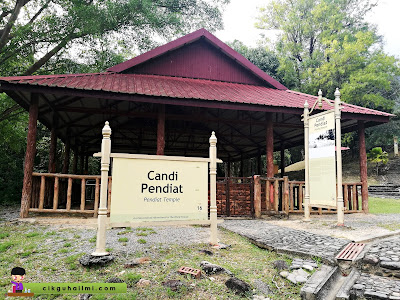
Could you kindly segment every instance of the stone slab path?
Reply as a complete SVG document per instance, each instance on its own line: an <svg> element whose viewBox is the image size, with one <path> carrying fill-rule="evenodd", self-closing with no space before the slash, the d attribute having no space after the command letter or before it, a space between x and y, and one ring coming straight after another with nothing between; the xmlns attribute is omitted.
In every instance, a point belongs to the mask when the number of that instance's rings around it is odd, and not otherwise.
<svg viewBox="0 0 400 300"><path fill-rule="evenodd" d="M265 221L261 220L226 220L219 226L243 236L250 239L254 243L260 247L280 252L294 254L307 257L319 257L324 261L328 263L334 263L334 258L344 246L348 244L350 240L332 237L289 228L272 225Z"/></svg>
<svg viewBox="0 0 400 300"><path fill-rule="evenodd" d="M363 273L358 279L350 291L350 295L352 295L352 299L356 298L357 299L381 299L400 300L400 281L396 280L392 280L388 278Z"/></svg>

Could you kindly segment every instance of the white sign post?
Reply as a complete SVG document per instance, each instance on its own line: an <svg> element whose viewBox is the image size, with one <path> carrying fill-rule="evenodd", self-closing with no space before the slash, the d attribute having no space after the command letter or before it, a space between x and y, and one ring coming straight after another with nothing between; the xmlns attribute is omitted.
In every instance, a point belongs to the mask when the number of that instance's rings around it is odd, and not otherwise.
<svg viewBox="0 0 400 300"><path fill-rule="evenodd" d="M102 152L93 156L101 156L101 184L96 251L91 255L102 256L110 254L105 250L106 240L107 201L108 175L110 163L110 158L113 158L113 168L112 195L113 199L110 212L110 222L112 226L120 227L128 226L132 223L147 221L151 224L173 225L186 224L210 224L210 244L218 245L217 228L216 185L217 163L223 163L217 157L217 139L213 131L209 140L210 144L209 158L163 156L155 155L143 155L111 153L111 129L107 121L103 129ZM210 177L210 220L208 220L208 178L207 174L208 164Z"/></svg>
<svg viewBox="0 0 400 300"><path fill-rule="evenodd" d="M304 105L304 112L303 117L305 132L305 194L304 203L305 221L310 221L310 206L319 207L330 207L328 198L325 206L318 197L314 197L313 191L318 191L318 187L310 189L310 162L310 143L319 143L321 147L323 143L331 144L332 137L329 132L330 128L326 127L323 131L326 133L315 131L310 142L310 139L310 115L314 109L317 103L321 109L323 99L330 107L333 104L327 99L322 97L322 91L320 90L318 94L318 99L312 107L310 112L307 100ZM334 115L336 131L336 164L337 178L336 182L332 182L332 184L336 184L336 194L337 226L344 226L344 209L342 183L342 170L341 147L341 107L340 94L339 89L336 89L335 94L334 111L333 109ZM312 122L315 127L328 125L328 123L332 123L331 116L330 119L326 113L322 113L315 116ZM328 160L332 160L332 155L328 146L321 152L328 152L328 154L324 153L322 154L316 148L313 154L313 158L329 157ZM326 172L331 176L335 169L331 169ZM324 197L331 197L328 192ZM318 148L318 145L312 145L312 147ZM326 120L321 116L326 115ZM313 199L318 199L314 204ZM316 169L321 168L321 166L317 166ZM319 184L314 182L311 184ZM329 184L325 182L324 184Z"/></svg>

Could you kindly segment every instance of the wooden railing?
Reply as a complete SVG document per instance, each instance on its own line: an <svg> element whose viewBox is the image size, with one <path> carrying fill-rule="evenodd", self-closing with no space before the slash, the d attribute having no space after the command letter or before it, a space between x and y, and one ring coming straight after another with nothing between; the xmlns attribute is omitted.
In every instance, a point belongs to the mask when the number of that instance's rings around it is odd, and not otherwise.
<svg viewBox="0 0 400 300"><path fill-rule="evenodd" d="M260 197L262 205L265 201L265 205L259 206L264 208L263 211L267 213L278 212L284 212L285 214L294 213L304 213L303 205L305 192L305 181L289 181L287 176L283 178L270 178L260 177L261 188L255 187L255 198L256 216L257 214L257 202L259 197ZM362 205L360 202L360 195L362 195L362 182L357 182L355 183L343 183L343 196L345 213L349 213L362 212ZM324 208L311 208L311 213L316 213L320 214L325 213L336 213L336 209ZM255 179L255 186L259 182Z"/></svg>
<svg viewBox="0 0 400 300"><path fill-rule="evenodd" d="M93 214L96 218L98 211L101 180L101 176L95 175L76 175L66 174L44 173L33 173L32 190L29 212L72 213L76 213ZM108 179L108 188L107 211L110 212L111 194L111 184L112 180L110 176Z"/></svg>

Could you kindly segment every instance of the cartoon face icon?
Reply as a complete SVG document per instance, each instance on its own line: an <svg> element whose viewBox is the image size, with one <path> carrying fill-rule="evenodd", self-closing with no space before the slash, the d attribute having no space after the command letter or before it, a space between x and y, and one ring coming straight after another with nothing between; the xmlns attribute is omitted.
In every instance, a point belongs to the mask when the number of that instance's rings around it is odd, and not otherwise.
<svg viewBox="0 0 400 300"><path fill-rule="evenodd" d="M18 283L23 281L24 277L24 275L12 275L12 277L13 281L18 282Z"/></svg>

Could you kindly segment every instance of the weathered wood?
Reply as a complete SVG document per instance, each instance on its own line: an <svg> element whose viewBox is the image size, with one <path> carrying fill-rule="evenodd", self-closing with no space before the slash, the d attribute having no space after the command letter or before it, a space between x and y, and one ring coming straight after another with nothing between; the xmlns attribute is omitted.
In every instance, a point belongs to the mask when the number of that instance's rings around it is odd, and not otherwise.
<svg viewBox="0 0 400 300"><path fill-rule="evenodd" d="M303 188L304 184L300 184L299 187L299 200L298 198L299 204L299 211L302 210L300 211L304 211L303 204Z"/></svg>
<svg viewBox="0 0 400 300"><path fill-rule="evenodd" d="M282 193L283 201L283 210L285 211L286 215L289 215L289 181L288 176L284 176L283 178L284 180Z"/></svg>
<svg viewBox="0 0 400 300"><path fill-rule="evenodd" d="M98 177L96 180L95 190L95 194L94 209L94 217L97 217L99 205L100 186L100 180Z"/></svg>
<svg viewBox="0 0 400 300"><path fill-rule="evenodd" d="M265 194L266 208L267 211L271 211L272 209L271 210L270 195L269 197L270 193L270 184L268 180L266 181L265 182L265 192L266 190Z"/></svg>
<svg viewBox="0 0 400 300"><path fill-rule="evenodd" d="M159 106L158 114L157 131L157 155L164 155L165 145L165 104L164 106L163 104Z"/></svg>
<svg viewBox="0 0 400 300"><path fill-rule="evenodd" d="M83 177L81 180L81 200L80 209L81 211L85 210L85 195L86 181Z"/></svg>
<svg viewBox="0 0 400 300"><path fill-rule="evenodd" d="M66 210L70 212L71 206L72 190L73 180L74 179L70 178L68 180L67 197Z"/></svg>
<svg viewBox="0 0 400 300"><path fill-rule="evenodd" d="M53 213L80 213L89 214L93 214L93 210L79 210L73 209L75 210L57 209L46 209L30 208L29 211L32 212L36 212Z"/></svg>
<svg viewBox="0 0 400 300"><path fill-rule="evenodd" d="M261 218L261 182L260 177L259 175L255 175L254 178L254 204L255 214L255 218Z"/></svg>
<svg viewBox="0 0 400 300"><path fill-rule="evenodd" d="M364 122L362 121L358 121L358 125L359 145L359 152L360 174L360 178L362 185L361 191L362 195L362 209L364 213L368 213L369 212L368 201L368 193L367 160L366 150L365 137L365 129Z"/></svg>
<svg viewBox="0 0 400 300"><path fill-rule="evenodd" d="M53 205L53 209L57 209L58 207L59 188L59 178L57 177L55 177L54 186L54 190Z"/></svg>
<svg viewBox="0 0 400 300"><path fill-rule="evenodd" d="M294 210L294 198L293 200L294 193L294 189L293 187L294 185L291 181L289 184L289 193L290 201L289 210Z"/></svg>
<svg viewBox="0 0 400 300"><path fill-rule="evenodd" d="M230 208L231 204L230 199L230 179L229 176L226 180L226 215L229 217L231 215Z"/></svg>
<svg viewBox="0 0 400 300"><path fill-rule="evenodd" d="M53 177L64 178L83 179L96 179L102 177L99 175L78 175L70 174L52 173L44 173L32 172L33 176L41 176L50 177L55 178Z"/></svg>
<svg viewBox="0 0 400 300"><path fill-rule="evenodd" d="M41 176L41 181L40 192L39 209L43 209L44 205L45 189L45 182L46 178L45 176Z"/></svg>
<svg viewBox="0 0 400 300"><path fill-rule="evenodd" d="M274 209L277 213L279 210L279 182L280 181L276 180L274 182Z"/></svg>
<svg viewBox="0 0 400 300"><path fill-rule="evenodd" d="M273 131L273 122L272 117L273 119L273 114L271 113L266 113L266 152L267 168L267 172L266 174L268 178L270 178L274 177L274 172L273 155L274 147L273 142L274 144Z"/></svg>
<svg viewBox="0 0 400 300"><path fill-rule="evenodd" d="M347 184L343 184L344 190L343 197L344 195L344 207L348 209L349 209L348 202L348 191L347 193L348 189L348 185Z"/></svg>
<svg viewBox="0 0 400 300"><path fill-rule="evenodd" d="M21 204L20 217L24 218L28 217L28 212L30 205L31 196L32 190L32 175L35 155L36 153L36 136L37 128L38 106L38 95L32 93L30 106L29 111L29 119L28 128L27 143L25 159L24 172L23 186L21 200Z"/></svg>
<svg viewBox="0 0 400 300"><path fill-rule="evenodd" d="M353 185L352 188L353 206L353 210L358 210L358 206L357 199L358 201L357 193L357 189L356 185Z"/></svg>

